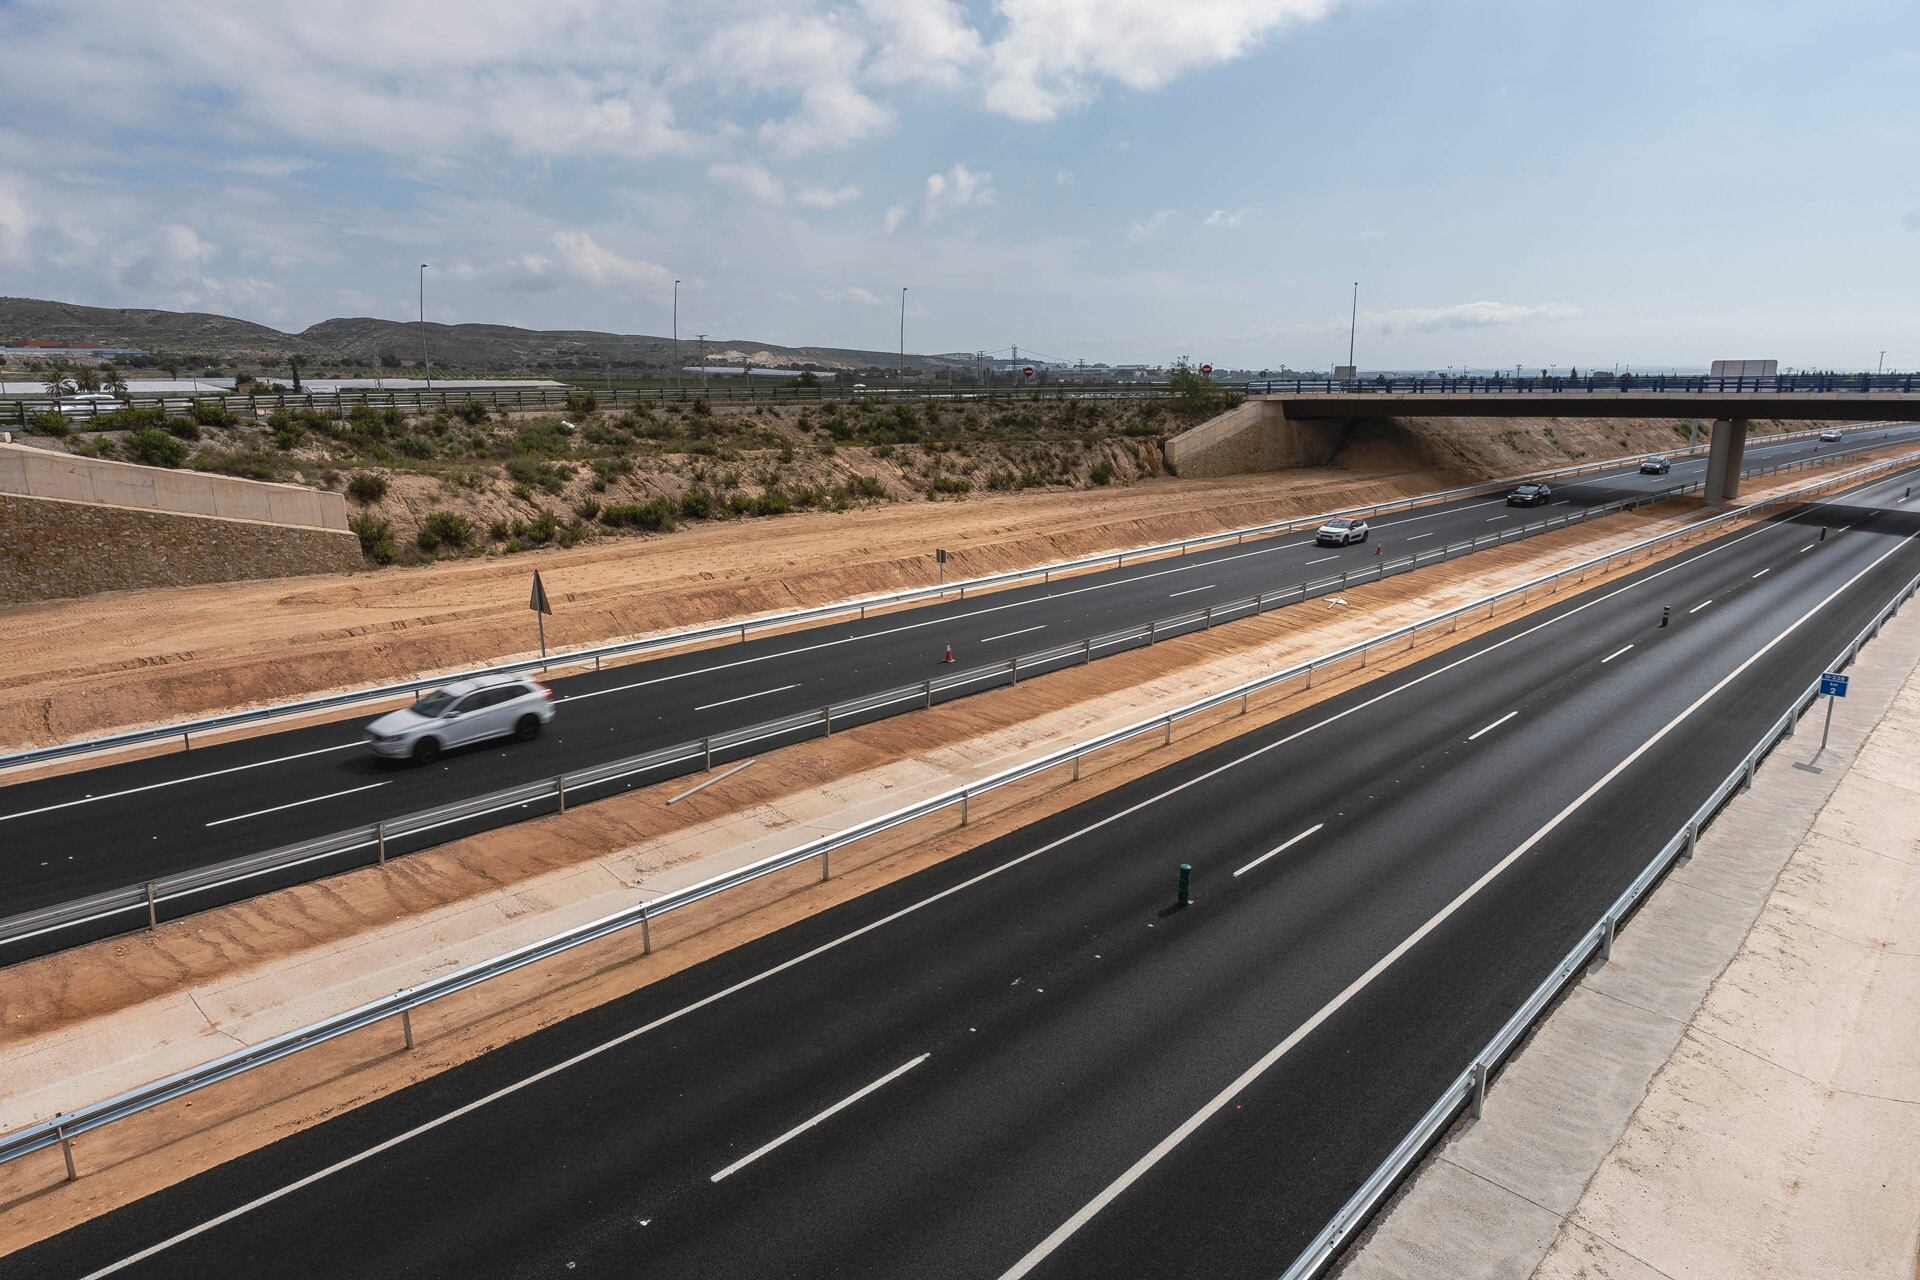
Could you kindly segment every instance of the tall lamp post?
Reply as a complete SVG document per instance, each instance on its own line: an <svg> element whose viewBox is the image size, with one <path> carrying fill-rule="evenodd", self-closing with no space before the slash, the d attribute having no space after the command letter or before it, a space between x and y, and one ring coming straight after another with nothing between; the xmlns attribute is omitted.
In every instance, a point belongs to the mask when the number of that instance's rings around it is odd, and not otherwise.
<svg viewBox="0 0 1920 1280"><path fill-rule="evenodd" d="M900 374L903 384L905 377L904 336L904 325L907 294L907 287L903 286L901 290L901 304L899 329L900 361Z"/></svg>
<svg viewBox="0 0 1920 1280"><path fill-rule="evenodd" d="M425 374L426 385L428 390L432 389L430 359L428 351L428 340L424 314L424 280L428 264L422 262L419 269L419 320L421 328L422 346L422 363Z"/></svg>
<svg viewBox="0 0 1920 1280"><path fill-rule="evenodd" d="M1355 342L1357 335L1357 299L1358 281L1353 283L1352 307L1350 317L1350 329L1349 368L1357 380L1357 368L1355 364Z"/></svg>
<svg viewBox="0 0 1920 1280"><path fill-rule="evenodd" d="M676 388L681 385L681 355L678 347L677 328L677 292L682 281L676 278L673 283L672 337L672 345Z"/></svg>

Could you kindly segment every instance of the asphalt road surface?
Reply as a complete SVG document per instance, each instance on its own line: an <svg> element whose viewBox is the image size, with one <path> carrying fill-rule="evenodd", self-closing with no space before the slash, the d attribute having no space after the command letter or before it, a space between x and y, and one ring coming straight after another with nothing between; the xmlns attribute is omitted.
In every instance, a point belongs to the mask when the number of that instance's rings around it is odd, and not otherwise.
<svg viewBox="0 0 1920 1280"><path fill-rule="evenodd" d="M938 676L949 642L961 667L986 663L1374 564L1376 547L1392 557L1470 539L1504 526L1696 480L1705 462L1677 461L1670 476L1605 473L1555 487L1553 507L1509 508L1499 494L1389 515L1373 526L1371 543L1344 548L1316 547L1310 537L1268 540L776 636L554 680L559 715L535 743L492 743L456 751L425 768L378 761L364 747L358 721L316 725L0 788L0 916L13 915L287 845ZM194 896L162 909L162 916L182 914L342 869L372 857L364 849ZM1750 448L1749 469L1920 436L1916 425L1852 434L1842 446L1807 440ZM388 844L392 856L551 809L545 803L461 821ZM0 949L0 964L128 927L124 914L102 925L29 940ZM656 772L592 789L590 799L672 775Z"/></svg>
<svg viewBox="0 0 1920 1280"><path fill-rule="evenodd" d="M1280 1272L1520 1002L1881 604L1920 569L1920 499L1901 501L1904 477L1729 535L1507 625L214 1170L0 1261L0 1277L134 1277L585 1276L1262 1277ZM1175 867L1193 864L1195 904L1174 910Z"/></svg>

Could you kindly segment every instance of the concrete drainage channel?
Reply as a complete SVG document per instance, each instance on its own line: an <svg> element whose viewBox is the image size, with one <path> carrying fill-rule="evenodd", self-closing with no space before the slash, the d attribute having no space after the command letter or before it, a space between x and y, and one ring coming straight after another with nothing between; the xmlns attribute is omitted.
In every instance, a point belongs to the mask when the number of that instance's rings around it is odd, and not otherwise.
<svg viewBox="0 0 1920 1280"><path fill-rule="evenodd" d="M1094 655L1151 644L1469 554L1496 543L1513 541L1698 489L1698 482L1520 527L1349 572L1186 613L833 705L335 833L326 836L0 919L0 963L11 963L144 927L271 890L431 846L450 835L450 829L490 819L495 826L565 810L574 803L712 768L777 739L791 743L965 695L980 689L1091 661ZM1451 622L1539 589L1555 590L1571 576L1575 582L1684 539L1714 535L1732 523L1798 504L1812 494L1907 466L1919 455L1908 455L1853 470L1656 537L1451 611L1436 621ZM1431 619L1280 675L1275 682L1300 677L1309 688L1317 670L1375 647L1431 629ZM1185 710L1154 718L1170 738L1173 721L1191 713Z"/></svg>

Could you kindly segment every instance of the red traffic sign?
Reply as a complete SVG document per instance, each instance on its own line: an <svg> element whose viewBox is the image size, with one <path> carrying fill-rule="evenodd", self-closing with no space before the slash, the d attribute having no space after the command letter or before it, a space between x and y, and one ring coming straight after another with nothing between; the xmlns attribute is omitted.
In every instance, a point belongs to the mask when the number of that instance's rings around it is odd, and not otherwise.
<svg viewBox="0 0 1920 1280"><path fill-rule="evenodd" d="M1211 374L1213 367L1210 363L1203 363L1201 366L1201 372L1204 374Z"/></svg>
<svg viewBox="0 0 1920 1280"><path fill-rule="evenodd" d="M1023 369L1024 376L1030 378L1034 376L1035 371L1033 367L1028 366Z"/></svg>

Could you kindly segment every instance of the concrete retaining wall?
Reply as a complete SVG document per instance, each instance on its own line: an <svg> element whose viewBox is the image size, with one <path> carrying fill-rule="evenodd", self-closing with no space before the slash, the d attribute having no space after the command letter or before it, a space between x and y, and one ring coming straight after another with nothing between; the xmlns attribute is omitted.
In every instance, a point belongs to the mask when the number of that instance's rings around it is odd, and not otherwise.
<svg viewBox="0 0 1920 1280"><path fill-rule="evenodd" d="M189 515L0 493L0 603L19 603L146 587L192 585L259 578L348 571L365 568L357 537L344 531Z"/></svg>
<svg viewBox="0 0 1920 1280"><path fill-rule="evenodd" d="M314 489L80 457L23 446L0 444L0 494L182 513L317 529L347 531L348 519L344 495Z"/></svg>
<svg viewBox="0 0 1920 1280"><path fill-rule="evenodd" d="M1180 477L1220 476L1290 468L1323 466L1332 459L1341 442L1344 428L1339 421L1290 421L1278 401L1249 400L1165 442L1165 453L1169 469Z"/></svg>

